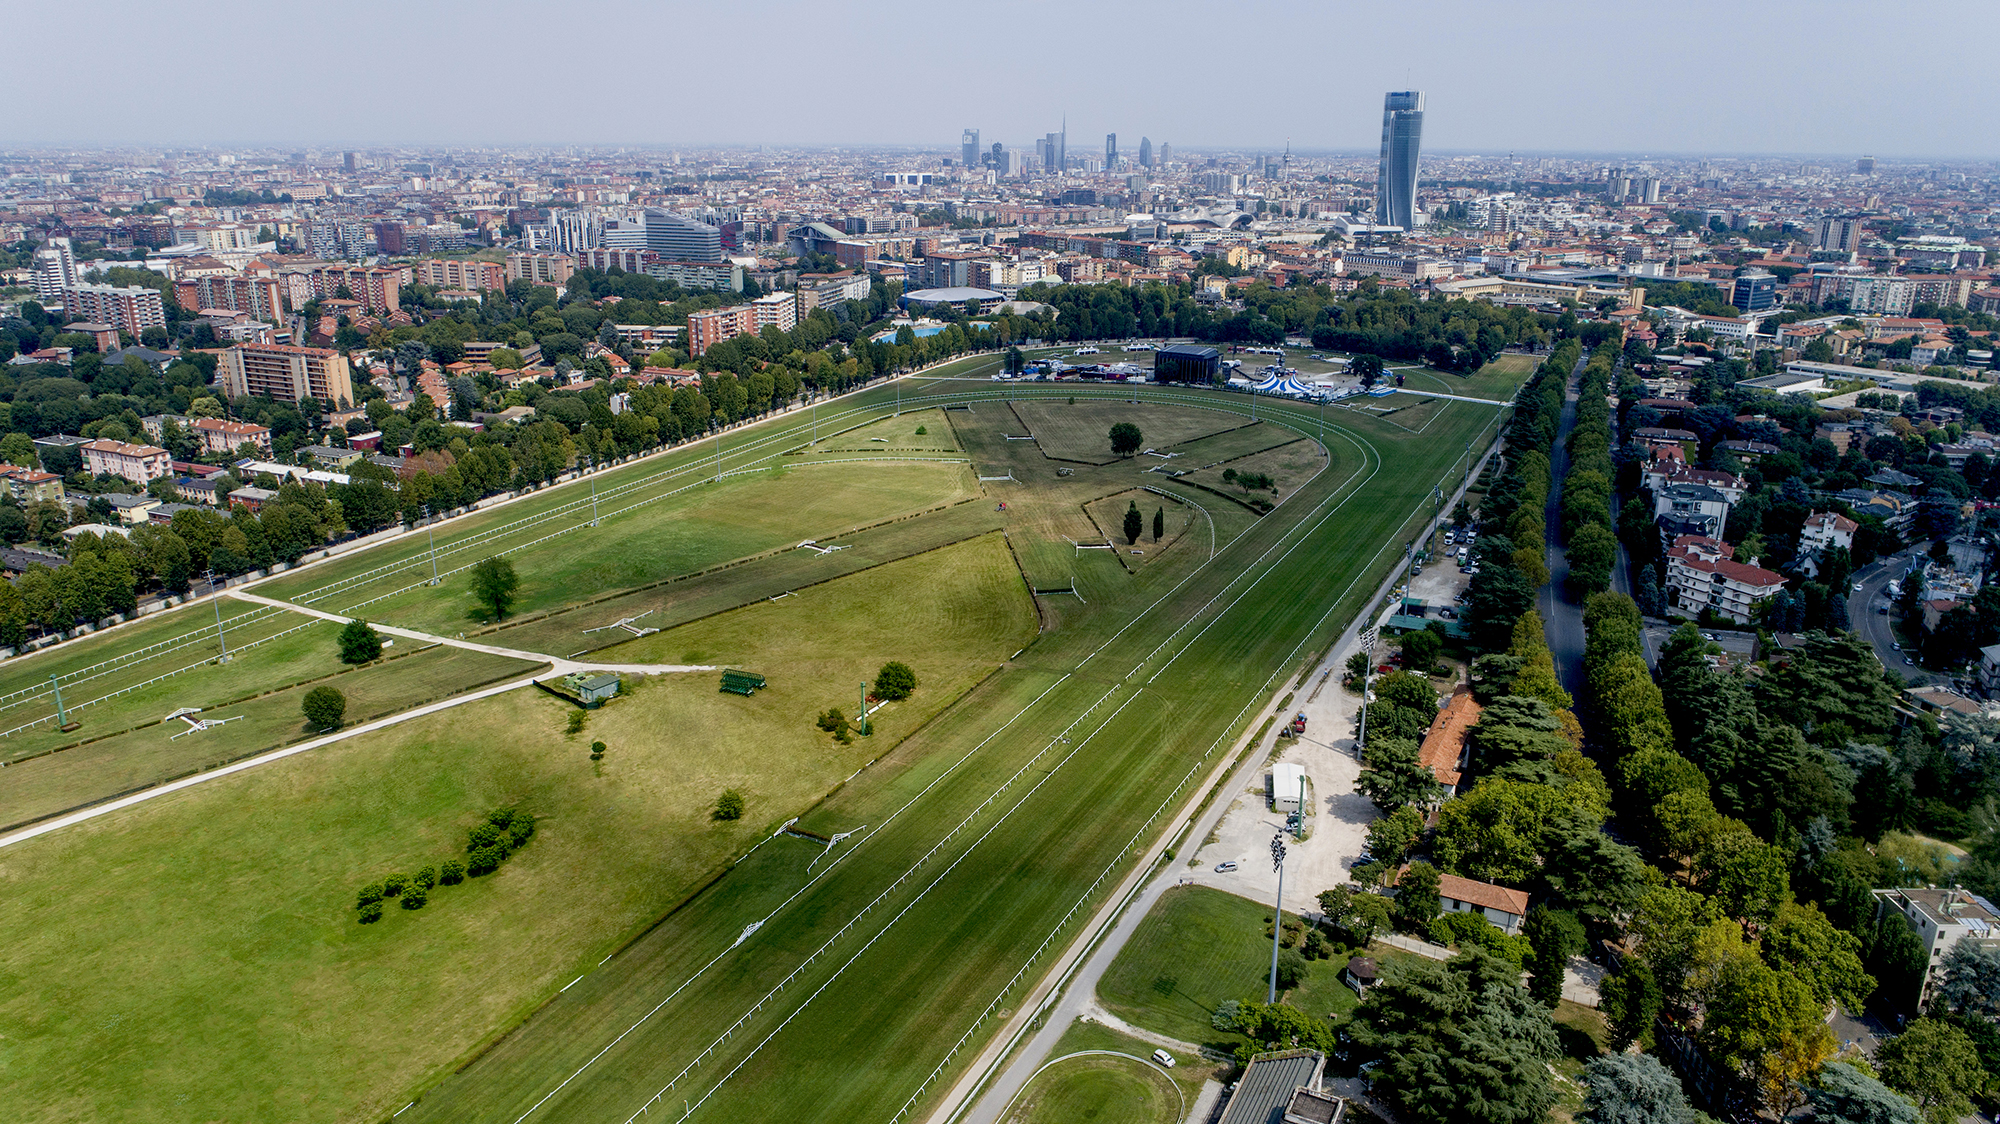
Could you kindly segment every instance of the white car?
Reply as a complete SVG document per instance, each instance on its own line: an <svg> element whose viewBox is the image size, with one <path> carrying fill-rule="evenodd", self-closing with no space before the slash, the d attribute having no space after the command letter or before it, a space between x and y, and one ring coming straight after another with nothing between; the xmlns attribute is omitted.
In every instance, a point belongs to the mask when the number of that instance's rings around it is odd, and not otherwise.
<svg viewBox="0 0 2000 1124"><path fill-rule="evenodd" d="M1231 860L1218 863L1214 868L1216 873L1224 873L1233 872L1238 869L1238 862Z"/></svg>
<svg viewBox="0 0 2000 1124"><path fill-rule="evenodd" d="M1177 1064L1173 1056L1163 1049L1156 1049L1152 1054L1152 1059L1164 1067L1173 1068Z"/></svg>

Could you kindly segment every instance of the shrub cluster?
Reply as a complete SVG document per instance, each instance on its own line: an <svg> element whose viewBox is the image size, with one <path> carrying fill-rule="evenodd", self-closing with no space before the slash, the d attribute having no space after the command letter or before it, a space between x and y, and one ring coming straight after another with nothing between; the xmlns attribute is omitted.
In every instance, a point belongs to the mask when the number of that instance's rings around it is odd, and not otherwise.
<svg viewBox="0 0 2000 1124"><path fill-rule="evenodd" d="M366 885L357 894L356 907L360 924L370 924L381 920L385 901L395 897L406 910L423 909L430 893L435 887L458 885L467 877L490 873L531 838L535 830L534 816L509 809L502 809L490 813L486 820L469 831L467 844L468 860L449 859L437 866L424 865L413 876L398 872L387 875L383 880Z"/></svg>
<svg viewBox="0 0 2000 1124"><path fill-rule="evenodd" d="M836 707L821 713L817 720L818 728L832 734L836 740L844 744L850 744L853 739L850 722L841 709Z"/></svg>

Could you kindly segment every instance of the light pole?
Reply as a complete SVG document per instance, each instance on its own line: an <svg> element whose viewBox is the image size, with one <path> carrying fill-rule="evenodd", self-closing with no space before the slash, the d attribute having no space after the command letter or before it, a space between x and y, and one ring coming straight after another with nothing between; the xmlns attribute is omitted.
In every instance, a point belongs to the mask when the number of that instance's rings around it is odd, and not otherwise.
<svg viewBox="0 0 2000 1124"><path fill-rule="evenodd" d="M434 532L434 523L427 523L427 536L429 547L431 566L433 573L429 584L435 587L439 582L435 549Z"/></svg>
<svg viewBox="0 0 2000 1124"><path fill-rule="evenodd" d="M1274 913L1274 923L1273 946L1267 1004L1274 1004L1276 996L1276 974L1279 948L1282 935L1282 906L1283 862L1286 856L1286 848L1281 834L1274 834L1270 847L1273 865L1278 877L1278 887L1277 904Z"/></svg>
<svg viewBox="0 0 2000 1124"><path fill-rule="evenodd" d="M860 731L863 736L869 736L867 696L867 682L860 685Z"/></svg>
<svg viewBox="0 0 2000 1124"><path fill-rule="evenodd" d="M586 456L587 469L590 473L591 496L593 511L593 516L590 526L596 527L599 521L597 495L595 490L594 469L594 456Z"/></svg>
<svg viewBox="0 0 2000 1124"><path fill-rule="evenodd" d="M220 598L216 591L213 568L209 568L205 575L209 588L209 592L214 603L220 653L217 663L227 663L230 658L227 650L222 621L220 614Z"/></svg>

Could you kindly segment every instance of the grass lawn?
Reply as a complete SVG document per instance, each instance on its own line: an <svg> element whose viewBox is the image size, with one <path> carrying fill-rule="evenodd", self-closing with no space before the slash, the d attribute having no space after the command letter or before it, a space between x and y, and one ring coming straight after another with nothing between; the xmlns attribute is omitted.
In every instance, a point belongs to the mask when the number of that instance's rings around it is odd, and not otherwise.
<svg viewBox="0 0 2000 1124"><path fill-rule="evenodd" d="M805 447L805 454L852 453L883 455L909 454L920 455L955 455L959 450L941 408L914 410L846 430Z"/></svg>
<svg viewBox="0 0 2000 1124"><path fill-rule="evenodd" d="M1173 1081L1145 1063L1109 1054L1093 1054L1061 1060L1044 1069L1023 1089L1003 1120L1008 1124L1178 1124L1186 1102ZM1148 1057L1150 1050L1142 1044L1137 1057Z"/></svg>
<svg viewBox="0 0 2000 1124"><path fill-rule="evenodd" d="M1085 510L1102 534L1098 541L1108 539L1116 547L1111 553L1131 572L1167 559L1201 518L1194 508L1173 499L1137 489L1132 489L1085 504ZM1128 542L1124 532L1124 518L1130 506L1136 503L1141 513L1142 529L1136 542ZM1160 517L1165 532L1156 543L1152 537L1155 515Z"/></svg>
<svg viewBox="0 0 2000 1124"><path fill-rule="evenodd" d="M242 626L225 632L233 657L227 664L213 662L218 653L212 614L207 632L196 643L175 647L162 654L123 661L107 673L63 684L62 696L78 729L64 734L52 720L0 739L0 751L18 767L22 758L72 747L155 722L178 708L206 708L341 671L335 638L341 626L278 608L267 615L252 618L236 615ZM10 726L57 712L53 697L45 691L0 714ZM171 671L178 674L148 682Z"/></svg>
<svg viewBox="0 0 2000 1124"><path fill-rule="evenodd" d="M1271 948L1268 930L1270 908L1232 894L1204 887L1188 886L1169 889L1144 919L1099 983L1098 997L1113 1013L1137 1026L1184 1041L1232 1049L1244 1040L1239 1034L1214 1030L1209 1018L1226 999L1262 1001L1267 989ZM1280 998L1314 1014L1346 1013L1358 1004L1353 992L1338 981L1348 957L1338 953L1331 959L1310 962L1308 981Z"/></svg>
<svg viewBox="0 0 2000 1124"><path fill-rule="evenodd" d="M207 710L206 718L242 718L214 729L191 733L183 722L158 722L169 709L164 703L144 714L150 724L10 766L0 787L0 826L19 825L312 737L318 732L304 721L300 706L306 693L322 684L337 688L347 697L346 724L358 724L454 695L478 685L532 673L537 664L466 650L438 646L359 668L344 668L329 657L321 675L250 699ZM330 650L337 626L326 623L301 635L314 636ZM222 693L232 690L227 676L208 676L208 686ZM245 693L255 693L255 677L244 677Z"/></svg>
<svg viewBox="0 0 2000 1124"><path fill-rule="evenodd" d="M1262 493L1265 498L1278 502L1290 495L1302 484L1324 470L1328 459L1315 441L1300 439L1287 444L1220 463L1189 474L1185 479L1238 499L1249 498L1244 490L1224 478L1224 473L1231 470L1237 473L1263 473L1272 477L1278 490L1275 496L1268 491Z"/></svg>
<svg viewBox="0 0 2000 1124"><path fill-rule="evenodd" d="M193 789L0 852L0 883L13 907L0 918L0 1060L11 1118L50 1121L381 1119L714 876L726 864L895 743L1032 635L1033 616L1001 543L990 537L825 585L808 595L715 618L651 639L666 648L704 650L766 672L774 686L749 699L718 693L710 675L641 681L635 693L592 713L581 736L564 735L568 705L532 689L490 699ZM538 836L495 875L435 891L425 911L392 910L373 927L354 923L353 892L370 879L451 857L484 811L516 805L543 818ZM924 680L914 698L881 711L876 736L844 747L811 727L814 710L838 701L885 658L905 658ZM758 852L784 859L771 873L795 884L813 845L791 839ZM723 787L743 789L750 813L732 824L708 818ZM609 743L603 763L587 760L590 740Z"/></svg>
<svg viewBox="0 0 2000 1124"><path fill-rule="evenodd" d="M1146 1058L1151 1058L1154 1045L1093 1021L1080 1019L1072 1023L1049 1054L1050 1059L1085 1050L1109 1050ZM1211 1061L1201 1056L1170 1051L1177 1064L1170 1071L1175 1082L1185 1095L1190 1108L1195 1103L1204 1082L1211 1079L1223 1081L1235 1067L1233 1062L1221 1063Z"/></svg>
<svg viewBox="0 0 2000 1124"><path fill-rule="evenodd" d="M1149 404L1134 405L1130 402L1079 399L1074 407L1061 402L1017 400L1013 409L1027 432L1034 434L1035 442L1048 457L1094 464L1108 464L1118 459L1111 451L1108 434L1112 426L1123 421L1138 425L1144 438L1144 447L1163 449L1238 426L1243 423L1227 414L1157 407Z"/></svg>
<svg viewBox="0 0 2000 1124"><path fill-rule="evenodd" d="M848 465L797 465L693 486L676 496L602 519L598 528L586 528L587 512L569 533L508 555L521 578L516 614L544 611L606 593L683 574L810 538L831 537L903 514L947 504L978 494L969 470L963 464L875 463ZM440 633L471 632L487 620L470 595L469 574L447 575L439 588L418 587L375 599L423 578L407 571L313 603L313 607ZM537 527L441 562L444 569L469 565L483 555L548 534L553 528Z"/></svg>

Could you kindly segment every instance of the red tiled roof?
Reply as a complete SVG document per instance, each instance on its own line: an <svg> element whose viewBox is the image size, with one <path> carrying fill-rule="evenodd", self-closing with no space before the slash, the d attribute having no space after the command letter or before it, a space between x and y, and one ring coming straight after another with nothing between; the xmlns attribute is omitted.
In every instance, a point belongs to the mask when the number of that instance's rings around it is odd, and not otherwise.
<svg viewBox="0 0 2000 1124"><path fill-rule="evenodd" d="M1459 766L1468 732L1477 721L1483 708L1473 698L1469 691L1462 689L1455 693L1447 706L1440 711L1425 736L1419 754L1419 763L1431 769L1440 783L1449 786L1456 786L1461 778Z"/></svg>
<svg viewBox="0 0 2000 1124"><path fill-rule="evenodd" d="M1530 899L1526 892L1440 872L1439 887L1441 897L1523 917L1527 913Z"/></svg>

